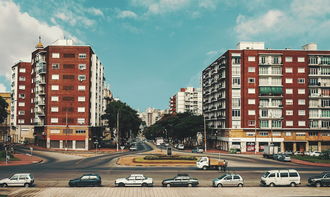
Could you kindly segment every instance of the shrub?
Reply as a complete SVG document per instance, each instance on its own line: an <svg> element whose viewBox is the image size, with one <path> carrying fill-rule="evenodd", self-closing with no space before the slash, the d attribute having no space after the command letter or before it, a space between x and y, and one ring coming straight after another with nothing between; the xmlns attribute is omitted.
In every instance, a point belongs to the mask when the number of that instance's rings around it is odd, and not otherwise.
<svg viewBox="0 0 330 197"><path fill-rule="evenodd" d="M144 159L147 160L197 160L197 158L192 156L174 156L160 155L156 155L154 156L145 156Z"/></svg>

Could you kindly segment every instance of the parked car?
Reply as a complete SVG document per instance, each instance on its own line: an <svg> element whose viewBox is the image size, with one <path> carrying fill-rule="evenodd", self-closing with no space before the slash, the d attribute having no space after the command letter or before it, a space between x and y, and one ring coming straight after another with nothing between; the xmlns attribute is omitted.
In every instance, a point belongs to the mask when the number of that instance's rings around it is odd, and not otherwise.
<svg viewBox="0 0 330 197"><path fill-rule="evenodd" d="M179 174L173 178L163 180L162 182L162 186L172 187L173 186L189 186L187 187L197 186L199 184L198 179L194 178L192 178L187 174Z"/></svg>
<svg viewBox="0 0 330 197"><path fill-rule="evenodd" d="M34 177L29 173L22 173L18 174L15 174L13 175L9 178L7 178L0 180L0 184L2 187L13 186L19 186L30 187L34 185Z"/></svg>
<svg viewBox="0 0 330 197"><path fill-rule="evenodd" d="M129 150L132 151L137 151L137 146L135 145L131 145L133 146L130 146Z"/></svg>
<svg viewBox="0 0 330 197"><path fill-rule="evenodd" d="M122 187L129 186L133 186L152 187L153 185L153 179L151 178L146 177L142 174L131 174L129 177L125 178L120 178L115 180L115 186Z"/></svg>
<svg viewBox="0 0 330 197"><path fill-rule="evenodd" d="M295 154L293 155L304 155L304 153L299 151L297 151L293 153Z"/></svg>
<svg viewBox="0 0 330 197"><path fill-rule="evenodd" d="M285 151L284 154L289 155L293 155L293 152L291 151Z"/></svg>
<svg viewBox="0 0 330 197"><path fill-rule="evenodd" d="M203 153L204 150L202 148L196 147L192 149L192 153Z"/></svg>
<svg viewBox="0 0 330 197"><path fill-rule="evenodd" d="M280 154L282 155L279 155L277 159L280 161L290 162L291 161L291 157L287 155L283 154Z"/></svg>
<svg viewBox="0 0 330 197"><path fill-rule="evenodd" d="M212 180L212 186L215 187L232 186L243 187L244 183L244 181L242 177L238 174L225 174L221 176Z"/></svg>
<svg viewBox="0 0 330 197"><path fill-rule="evenodd" d="M322 154L320 153L322 152L314 151L310 153L310 156L314 156L318 157Z"/></svg>
<svg viewBox="0 0 330 197"><path fill-rule="evenodd" d="M275 170L267 171L261 178L261 185L273 187L273 186L282 185L288 185L293 187L301 183L300 181L300 177L299 173L295 170L294 169L291 169L287 170Z"/></svg>
<svg viewBox="0 0 330 197"><path fill-rule="evenodd" d="M278 160L278 159L281 154L274 154L273 157L274 160Z"/></svg>
<svg viewBox="0 0 330 197"><path fill-rule="evenodd" d="M317 176L311 177L308 179L308 183L309 185L318 187L325 186L330 186L330 172L325 172L321 173L321 174Z"/></svg>
<svg viewBox="0 0 330 197"><path fill-rule="evenodd" d="M309 151L305 151L303 154L303 155L310 156L311 152Z"/></svg>
<svg viewBox="0 0 330 197"><path fill-rule="evenodd" d="M80 177L75 179L70 180L68 184L69 184L70 187L80 187L87 186L85 187L96 186L101 186L101 177L97 174L85 174Z"/></svg>
<svg viewBox="0 0 330 197"><path fill-rule="evenodd" d="M182 150L184 150L184 145L182 144L178 144L177 149Z"/></svg>

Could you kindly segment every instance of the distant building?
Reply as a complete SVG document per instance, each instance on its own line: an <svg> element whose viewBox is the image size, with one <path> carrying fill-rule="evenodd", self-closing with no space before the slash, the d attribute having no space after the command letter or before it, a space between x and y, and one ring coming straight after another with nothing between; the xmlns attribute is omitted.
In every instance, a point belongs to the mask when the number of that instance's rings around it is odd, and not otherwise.
<svg viewBox="0 0 330 197"><path fill-rule="evenodd" d="M201 115L202 113L202 92L201 88L198 88L189 87L185 88L181 88L180 91L170 98L170 112L173 113L179 113L190 112L197 115Z"/></svg>
<svg viewBox="0 0 330 197"><path fill-rule="evenodd" d="M31 63L21 62L13 66L12 85L12 92L13 98L12 102L11 125L14 131L14 138L16 142L33 141L38 145L49 148L60 149L87 149L93 147L93 142L94 138L101 134L103 129L103 122L100 115L104 114L105 106L104 94L110 94L105 92L104 77L104 67L90 46L73 45L72 40L59 40L45 48L40 41L37 45L36 49L32 54L32 58Z"/></svg>
<svg viewBox="0 0 330 197"><path fill-rule="evenodd" d="M330 51L319 51L316 44L305 45L302 50L283 49L285 50L264 49L264 42L240 42L235 50L228 50L204 70L202 74L203 100L203 111L208 127L211 131L208 137L210 144L223 150L238 149L242 152L262 152L265 145L272 144L279 147L281 152L288 151L318 151L330 149Z"/></svg>
<svg viewBox="0 0 330 197"><path fill-rule="evenodd" d="M10 110L11 96L10 92L2 92L4 93L0 93L0 97L1 97L6 101L8 105L7 112L8 114L6 120L1 124L0 125L0 142L5 142L10 140L11 139L7 137L10 136Z"/></svg>
<svg viewBox="0 0 330 197"><path fill-rule="evenodd" d="M147 127L148 127L154 124L164 116L165 114L169 114L169 110L162 110L151 108L147 108L145 112L139 112L139 116L141 120L145 122Z"/></svg>

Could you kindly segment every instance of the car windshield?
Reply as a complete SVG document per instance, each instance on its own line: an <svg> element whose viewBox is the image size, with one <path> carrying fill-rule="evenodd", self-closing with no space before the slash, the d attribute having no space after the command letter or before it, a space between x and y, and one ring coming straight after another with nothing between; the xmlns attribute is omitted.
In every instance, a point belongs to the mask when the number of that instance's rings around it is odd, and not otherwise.
<svg viewBox="0 0 330 197"><path fill-rule="evenodd" d="M266 172L262 177L267 178L265 177L269 177L267 176L271 173L270 172Z"/></svg>
<svg viewBox="0 0 330 197"><path fill-rule="evenodd" d="M225 174L221 176L217 179L222 179L228 175Z"/></svg>

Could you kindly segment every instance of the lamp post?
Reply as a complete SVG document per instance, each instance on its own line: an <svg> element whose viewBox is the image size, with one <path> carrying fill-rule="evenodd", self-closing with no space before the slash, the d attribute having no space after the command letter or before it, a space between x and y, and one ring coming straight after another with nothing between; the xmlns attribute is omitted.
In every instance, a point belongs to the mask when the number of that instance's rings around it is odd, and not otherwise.
<svg viewBox="0 0 330 197"><path fill-rule="evenodd" d="M255 113L255 145L254 143L255 154L257 154L257 125L256 127L257 123L257 116Z"/></svg>
<svg viewBox="0 0 330 197"><path fill-rule="evenodd" d="M207 151L207 145L206 130L206 122L205 115L203 115L204 123L204 144L205 154Z"/></svg>
<svg viewBox="0 0 330 197"><path fill-rule="evenodd" d="M117 137L116 143L117 153L119 150L119 109L117 112L117 123L116 127L117 125L116 134L117 134L116 139Z"/></svg>

